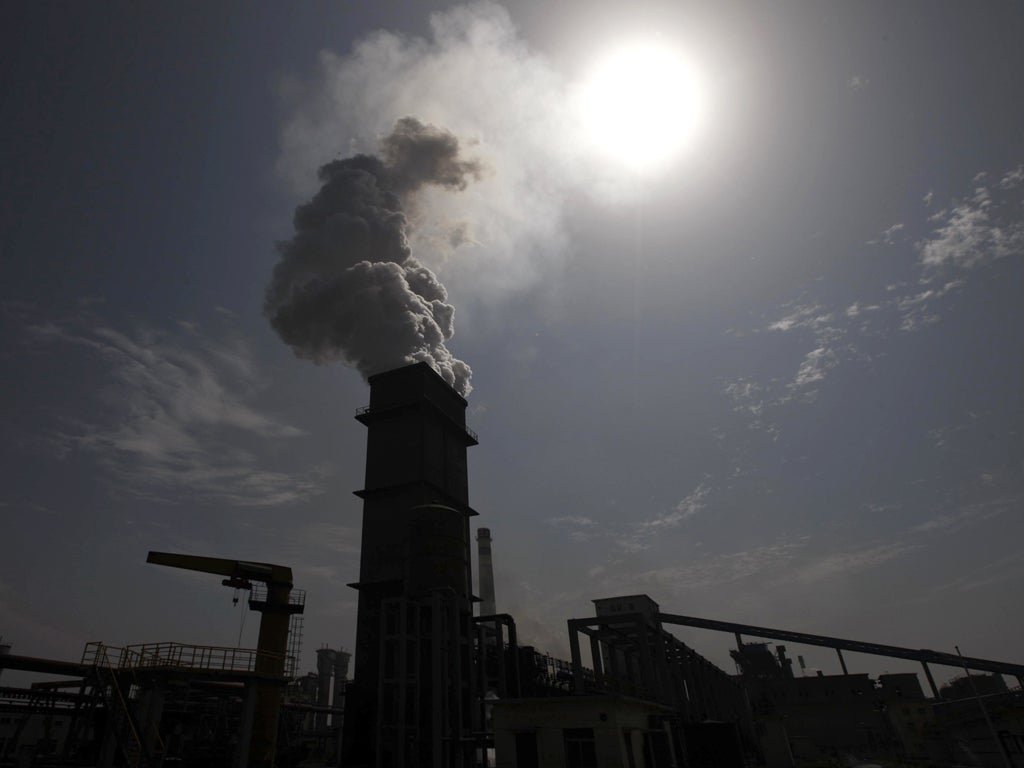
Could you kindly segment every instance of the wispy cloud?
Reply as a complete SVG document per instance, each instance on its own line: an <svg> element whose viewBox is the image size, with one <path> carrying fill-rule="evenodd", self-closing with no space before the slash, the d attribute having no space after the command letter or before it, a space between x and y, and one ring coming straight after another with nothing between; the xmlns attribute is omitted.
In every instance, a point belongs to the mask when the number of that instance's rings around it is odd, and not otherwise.
<svg viewBox="0 0 1024 768"><path fill-rule="evenodd" d="M814 583L830 578L849 575L875 567L921 548L922 544L906 541L891 541L893 542L870 543L864 546L854 547L814 557L782 576L776 583L796 582L801 583Z"/></svg>
<svg viewBox="0 0 1024 768"><path fill-rule="evenodd" d="M668 528L676 527L684 521L700 512L705 506L705 500L711 490L703 481L693 491L678 502L670 512L642 522L638 528L640 532L653 535L659 531Z"/></svg>
<svg viewBox="0 0 1024 768"><path fill-rule="evenodd" d="M748 417L749 421L747 426L750 430L767 432L774 441L778 436L778 426L767 418L766 410L789 397L788 393L781 398L776 398L769 392L769 388L746 377L741 377L726 384L723 391L733 402L733 410Z"/></svg>
<svg viewBox="0 0 1024 768"><path fill-rule="evenodd" d="M878 238L867 241L866 245L876 245L880 244L890 246L902 238L901 234L905 228L904 223L897 223L884 230Z"/></svg>
<svg viewBox="0 0 1024 768"><path fill-rule="evenodd" d="M792 564L808 545L810 537L805 535L795 538L783 538L769 544L728 553L710 554L690 559L671 566L641 572L627 578L629 587L640 589L656 587L674 592L682 588L689 590L701 590L733 583L751 578L780 572Z"/></svg>
<svg viewBox="0 0 1024 768"><path fill-rule="evenodd" d="M558 526L583 527L588 527L596 524L594 520L584 516L563 516L559 517L548 518L547 523Z"/></svg>
<svg viewBox="0 0 1024 768"><path fill-rule="evenodd" d="M1024 221L1021 221L1019 207L1015 207L1010 196L1003 194L1019 187L1024 181L1024 168L1019 167L1005 174L992 186L978 185L968 199L956 201L951 209L942 211L935 217L938 225L931 235L918 243L921 265L930 269L947 266L969 269L992 260L1024 253ZM975 182L985 182L985 176L975 176Z"/></svg>
<svg viewBox="0 0 1024 768"><path fill-rule="evenodd" d="M1007 256L1024 254L1024 212L1020 192L1024 187L1024 166L1018 166L992 181L985 173L974 176L969 197L928 215L920 224L931 225L930 234L914 243L905 266L917 273L915 279L891 282L869 298L855 298L835 307L805 296L781 306L781 316L768 322L761 330L788 337L806 336L808 346L784 392L773 382L755 382L744 376L727 385L724 391L733 401L735 410L744 410L754 423L763 425L765 409L798 399L811 400L832 370L849 360L863 359L861 340L870 337L883 337L892 331L918 332L940 321L943 299L967 286L966 272ZM910 248L905 221L890 225L868 244ZM925 209L934 202L934 193L929 191L922 200Z"/></svg>
<svg viewBox="0 0 1024 768"><path fill-rule="evenodd" d="M806 387L824 379L827 371L835 367L838 363L838 358L832 350L826 347L819 347L806 354L793 382L792 387L797 388Z"/></svg>
<svg viewBox="0 0 1024 768"><path fill-rule="evenodd" d="M989 562L961 577L941 584L933 588L931 596L946 599L952 593L963 593L985 588L1012 580L1018 582L1024 580L1024 558L1018 552L1005 557Z"/></svg>
<svg viewBox="0 0 1024 768"><path fill-rule="evenodd" d="M957 433L962 432L966 427L962 425L939 427L929 430L928 435L936 449L949 449L951 437Z"/></svg>
<svg viewBox="0 0 1024 768"><path fill-rule="evenodd" d="M870 79L864 75L856 74L849 78L847 85L850 90L857 92L865 89L870 84Z"/></svg>
<svg viewBox="0 0 1024 768"><path fill-rule="evenodd" d="M691 590L701 590L756 578L775 587L795 583L805 584L861 572L919 549L923 545L907 541L887 542L871 542L861 545L823 553L811 551L812 537L803 535L798 537L784 537L770 544L734 552L709 555L690 560L684 564L639 573L633 578L637 585L661 585L675 589L682 585Z"/></svg>
<svg viewBox="0 0 1024 768"><path fill-rule="evenodd" d="M915 331L939 321L939 315L933 309L935 302L954 290L961 288L966 284L964 280L951 280L937 288L930 288L894 298L893 303L900 313L900 329L904 331Z"/></svg>
<svg viewBox="0 0 1024 768"><path fill-rule="evenodd" d="M806 353L795 375L788 388L792 391L803 389L824 379L828 371L838 365L839 358L835 350L835 344L843 338L846 332L842 325L842 314L826 310L820 303L797 303L788 305L789 312L782 318L769 324L766 330L786 333L797 331L803 331L811 334L816 342L815 348ZM776 402L784 402L788 397L782 396Z"/></svg>
<svg viewBox="0 0 1024 768"><path fill-rule="evenodd" d="M610 536L610 531L603 527L597 525L596 521L588 517L579 515L572 515L548 518L546 522L550 525L564 530L569 539L576 542L585 542L593 539L606 538Z"/></svg>
<svg viewBox="0 0 1024 768"><path fill-rule="evenodd" d="M609 542L617 549L627 552L636 552L648 548L651 540L668 530L677 527L706 508L706 499L712 490L707 483L702 482L670 509L645 520L599 524L589 517L576 515L548 518L546 523L565 530L570 540L584 542L599 540Z"/></svg>
<svg viewBox="0 0 1024 768"><path fill-rule="evenodd" d="M844 313L847 318L856 318L866 313L876 312L883 308L880 304L862 304L859 302L855 302L848 306Z"/></svg>
<svg viewBox="0 0 1024 768"><path fill-rule="evenodd" d="M730 551L695 550L672 565L653 569L632 570L631 566L641 565L646 562L646 557L628 549L607 568L593 568L589 574L604 591L646 591L655 594L675 594L720 589L739 582L758 583L773 589L789 585L811 585L831 579L850 578L925 550L941 538L1019 508L1023 499L1018 495L1009 495L998 499L941 512L926 522L908 526L885 537L854 543L816 538L808 534L780 536L772 543ZM873 514L891 514L903 506L899 503L874 503L866 505ZM1009 577L999 569L991 578L1001 580ZM964 588L973 588L973 581L965 581ZM699 489L690 496L702 499Z"/></svg>
<svg viewBox="0 0 1024 768"><path fill-rule="evenodd" d="M1022 164L1004 174L998 183L999 188L1003 190L1010 190L1024 184L1024 164Z"/></svg>
<svg viewBox="0 0 1024 768"><path fill-rule="evenodd" d="M816 304L800 304L788 305L791 311L786 316L768 325L768 330L786 332L796 329L809 329L815 331L827 326L832 319L832 314L825 311L822 305Z"/></svg>
<svg viewBox="0 0 1024 768"><path fill-rule="evenodd" d="M944 511L917 525L911 530L915 533L956 533L968 527L1020 509L1024 499L1019 495L1010 495L970 504L952 510Z"/></svg>
<svg viewBox="0 0 1024 768"><path fill-rule="evenodd" d="M78 422L52 436L60 455L82 450L97 457L115 491L158 501L204 501L246 506L281 505L305 499L319 492L325 472L319 467L296 476L265 467L251 450L262 444L300 437L304 432L254 408L250 403L263 384L246 345L241 340L203 335L193 324L184 324L176 334L141 329L130 335L105 325L86 329L45 322L27 329L36 346L48 343L81 348L106 364L110 382L98 399L95 420Z"/></svg>

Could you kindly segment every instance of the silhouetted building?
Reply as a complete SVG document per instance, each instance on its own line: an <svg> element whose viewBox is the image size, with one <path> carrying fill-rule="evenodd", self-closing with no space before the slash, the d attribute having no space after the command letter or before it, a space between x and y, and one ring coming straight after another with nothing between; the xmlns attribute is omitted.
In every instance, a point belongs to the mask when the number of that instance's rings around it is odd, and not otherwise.
<svg viewBox="0 0 1024 768"><path fill-rule="evenodd" d="M882 674L876 682L866 674L814 675L802 677L792 677L782 645L773 654L766 643L742 643L731 654L740 669L739 678L747 691L759 729L766 761L771 766L820 763L832 759L928 759L924 735L931 722L931 706L925 698L916 673Z"/></svg>
<svg viewBox="0 0 1024 768"><path fill-rule="evenodd" d="M646 595L629 595L595 600L595 617L568 620L572 660L566 687L572 696L501 700L493 704L495 738L499 766L586 766L666 768L682 765L693 767L738 766L756 759L756 736L745 693L734 679L664 629L658 604ZM580 634L587 637L593 670L583 667Z"/></svg>
<svg viewBox="0 0 1024 768"><path fill-rule="evenodd" d="M983 696L993 694L1005 693L1008 689L1002 675L996 674L973 673L969 676L965 674L952 679L940 688L940 697L944 700L952 700L963 699L979 695Z"/></svg>
<svg viewBox="0 0 1024 768"><path fill-rule="evenodd" d="M736 663L741 676L746 680L764 680L793 679L792 661L786 657L786 651L785 646L777 646L775 654L771 652L766 642L741 642L737 649L730 650L730 655Z"/></svg>
<svg viewBox="0 0 1024 768"><path fill-rule="evenodd" d="M934 762L947 764L981 766L981 768L1003 768L1007 765L1018 766L1024 765L1024 689L1004 689L1001 693L980 694L981 703L975 697L950 700L944 699L935 703L933 707L934 724L929 734L930 740L927 746Z"/></svg>

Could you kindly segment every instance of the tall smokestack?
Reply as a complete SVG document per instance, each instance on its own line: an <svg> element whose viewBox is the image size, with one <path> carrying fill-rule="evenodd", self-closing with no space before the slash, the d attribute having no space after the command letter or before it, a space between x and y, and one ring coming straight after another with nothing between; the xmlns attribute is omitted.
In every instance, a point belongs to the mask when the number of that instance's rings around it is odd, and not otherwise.
<svg viewBox="0 0 1024 768"><path fill-rule="evenodd" d="M480 616L489 616L497 613L494 586L492 554L492 541L489 528L479 528L477 533L478 555L480 610Z"/></svg>
<svg viewBox="0 0 1024 768"><path fill-rule="evenodd" d="M468 506L467 447L477 444L476 436L465 426L466 401L426 361L369 377L370 405L355 417L368 428L365 488L355 493L364 500L359 579L357 621L354 680L347 690L343 745L345 765L440 766L472 764L471 662L472 583L469 518L477 513Z"/></svg>

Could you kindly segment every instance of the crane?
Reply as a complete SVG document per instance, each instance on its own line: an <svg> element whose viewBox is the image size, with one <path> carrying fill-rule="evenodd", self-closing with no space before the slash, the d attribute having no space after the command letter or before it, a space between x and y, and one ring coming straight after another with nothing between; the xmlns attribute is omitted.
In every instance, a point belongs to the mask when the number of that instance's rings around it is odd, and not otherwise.
<svg viewBox="0 0 1024 768"><path fill-rule="evenodd" d="M257 599L251 593L249 601L250 608L261 613L255 668L254 707L244 721L250 728L248 757L240 757L239 765L247 765L251 768L271 768L274 764L279 716L281 705L290 616L304 611L304 605L291 600L293 582L291 568L275 564L151 551L147 555L147 563L225 576L221 584L237 589L252 589L253 581L267 585L265 599Z"/></svg>

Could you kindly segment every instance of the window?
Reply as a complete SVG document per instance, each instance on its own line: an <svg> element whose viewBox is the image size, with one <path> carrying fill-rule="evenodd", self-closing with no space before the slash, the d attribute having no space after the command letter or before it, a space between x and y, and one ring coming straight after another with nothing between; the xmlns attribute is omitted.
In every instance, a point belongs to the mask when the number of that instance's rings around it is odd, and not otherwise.
<svg viewBox="0 0 1024 768"><path fill-rule="evenodd" d="M521 732L515 734L515 764L516 768L539 768L539 760L536 733L532 732Z"/></svg>
<svg viewBox="0 0 1024 768"><path fill-rule="evenodd" d="M566 761L566 768L597 768L597 762L594 732L592 728L572 728L563 730Z"/></svg>

